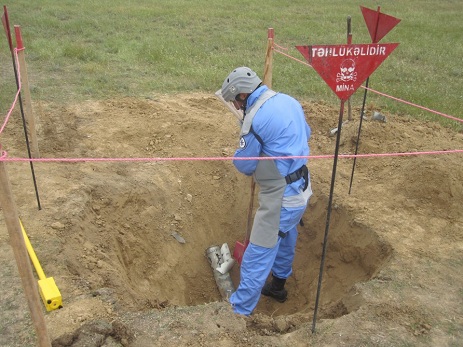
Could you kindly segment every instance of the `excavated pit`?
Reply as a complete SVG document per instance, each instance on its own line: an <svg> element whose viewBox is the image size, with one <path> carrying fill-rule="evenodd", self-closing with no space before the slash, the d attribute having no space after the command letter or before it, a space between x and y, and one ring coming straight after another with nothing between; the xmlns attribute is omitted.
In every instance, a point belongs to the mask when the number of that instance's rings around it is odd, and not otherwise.
<svg viewBox="0 0 463 347"><path fill-rule="evenodd" d="M55 261L73 276L77 295L92 292L98 294L109 293L121 307L131 310L177 306L192 306L221 300L212 271L205 256L206 248L225 243L233 250L235 241L243 241L249 200L250 178L237 173L230 160L192 160L81 163L66 166L63 177L49 177L54 189L49 199L57 208L55 218L62 227L57 227L59 239L66 241L56 248ZM236 147L239 128L217 99L211 96L178 95L174 103L171 97L149 100L124 99L79 105L45 115L44 146L52 151L52 156L146 158L231 157ZM356 308L360 303L346 305L344 300L356 283L368 280L378 272L391 255L391 247L381 241L375 232L359 222L338 202L333 209L321 298L322 315L336 317ZM271 315L281 315L310 311L314 307L326 220L327 190L314 180L313 185L314 193L304 219L305 225L301 227L293 276L288 280L289 300L283 305L262 297L255 311ZM230 273L236 285L239 277L239 269L236 264ZM319 148L325 141L330 149L331 139L317 135ZM182 237L186 242L180 243L172 234ZM312 120L314 129L321 126ZM316 169L318 176L322 167Z"/></svg>
<svg viewBox="0 0 463 347"><path fill-rule="evenodd" d="M66 206L66 210L73 211L71 236L64 247L76 251L77 258L67 257L64 261L71 273L85 279L87 288L96 294L109 291L116 296L119 304L133 310L195 305L221 300L211 269L205 255L205 250L212 245L227 242L232 250L235 241L242 239L246 204L236 207L239 201L235 201L223 211L224 207L217 203L208 204L210 195L190 194L181 187L194 185L189 179L166 182L160 185L154 180L140 184L137 177L145 170L165 170L169 165L143 164L136 170L122 164L109 179L107 172L93 172L93 177L85 184L87 188L76 190L71 200L79 205ZM356 283L369 280L380 270L391 254L391 247L379 239L375 232L358 222L341 206L335 204L332 212L320 304L322 317L337 317L359 307L360 302L353 303L349 293ZM287 315L300 312L310 312L314 307L326 221L327 197L314 194L304 218L304 226L299 228L300 233L294 265L294 273L287 282L290 299L283 305L263 296L255 311L270 315ZM239 280L239 267L236 263L230 273L236 286ZM244 184L240 189L237 182L237 196L245 197L248 193ZM173 237L173 233L183 239Z"/></svg>
<svg viewBox="0 0 463 347"><path fill-rule="evenodd" d="M112 162L40 163L35 164L43 210L37 211L29 172L23 164L7 163L12 186L22 220L47 276L53 276L63 296L64 309L46 313L47 325L57 346L83 345L81 338L95 339L90 330L124 343L137 335L137 345L151 345L154 340L165 346L178 345L180 335L186 343L263 344L307 343L307 321L312 316L317 286L332 165L332 160L311 158L309 162L315 194L304 218L305 226L301 228L293 275L288 281L289 299L283 305L262 297L253 317L245 320L232 314L226 303L216 303L220 296L204 252L208 247L226 242L231 246L244 237L250 184L249 178L238 174L229 160L206 160L202 158L231 157L238 143L238 128L234 119L213 96L188 94L94 101L60 106L52 104L40 105L40 150L43 158L197 158L201 160ZM333 345L343 344L347 335L360 344L381 329L421 334L430 316L446 317L442 305L451 307L455 293L449 292L437 311L429 305L447 281L415 282L431 269L451 279L457 270L455 245L461 240L461 207L454 201L461 201L461 158L447 155L438 157L363 159L357 161L352 195L346 195L353 162L342 158L339 163L318 318L336 318L363 306L354 314L326 323L324 332L310 342L329 341ZM390 153L461 147L462 135L432 123L415 121L408 117L391 116L387 123L363 122L360 153ZM24 299L5 231L2 237L3 282L5 340L30 341L31 328ZM310 146L314 156L333 153L335 139L328 134L336 124L338 108L306 101L303 105L313 130ZM11 157L25 157L20 116L7 127L2 144ZM343 126L340 152L354 153L358 122L351 121ZM397 286L401 287L399 301L389 302L397 293ZM186 241L181 243L171 235L175 232ZM238 279L238 267L233 267L233 279ZM422 184L443 181L437 186ZM289 333L279 339L273 334ZM359 283L376 279L365 286ZM254 339L258 335L269 340ZM417 294L416 288L426 289Z"/></svg>

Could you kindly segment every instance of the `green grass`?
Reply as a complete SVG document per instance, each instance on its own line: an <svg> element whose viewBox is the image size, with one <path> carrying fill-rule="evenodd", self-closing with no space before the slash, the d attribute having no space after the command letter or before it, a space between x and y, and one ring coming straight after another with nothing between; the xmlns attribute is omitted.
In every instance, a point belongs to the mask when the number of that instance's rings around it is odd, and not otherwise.
<svg viewBox="0 0 463 347"><path fill-rule="evenodd" d="M305 0L280 1L274 0L261 1L237 0L229 2L216 0L144 0L134 1L124 0L98 1L44 0L38 1L17 0L6 3L11 25L21 25L26 49L26 57L33 100L62 103L122 96L149 97L158 93L195 92L200 91L211 93L219 88L226 75L236 66L248 65L262 75L267 41L267 29L272 26L275 31L275 43L289 48L288 53L299 59L303 58L293 46L304 44L344 44L346 40L346 17L352 16L353 43L367 43L371 42L359 5L375 9L379 4L383 12L402 20L381 42L400 42L399 46L369 79L371 88L408 101L461 118L463 63L463 22L459 16L463 11L463 2L459 0L432 1L428 0L384 1L373 5L368 1L351 1L309 2ZM291 94L303 100L323 100L332 104L340 104L337 98L314 70L276 53L274 57L273 88ZM11 61L5 36L0 37L1 78L0 83L0 110L3 115L13 99L14 83ZM428 112L369 93L368 101L384 111L400 114L409 114L427 119L443 119ZM353 97L353 105L361 106L364 91L360 88Z"/></svg>

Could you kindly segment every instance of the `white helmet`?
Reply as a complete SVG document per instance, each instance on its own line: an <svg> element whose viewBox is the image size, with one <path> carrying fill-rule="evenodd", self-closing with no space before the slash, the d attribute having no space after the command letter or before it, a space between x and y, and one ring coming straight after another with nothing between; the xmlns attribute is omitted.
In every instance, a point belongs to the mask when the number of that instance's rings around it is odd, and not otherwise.
<svg viewBox="0 0 463 347"><path fill-rule="evenodd" d="M262 81L257 75L254 71L247 67L238 67L231 72L228 76L223 83L222 88L222 96L227 102L235 100L236 96L241 93L249 94L253 92L262 82Z"/></svg>

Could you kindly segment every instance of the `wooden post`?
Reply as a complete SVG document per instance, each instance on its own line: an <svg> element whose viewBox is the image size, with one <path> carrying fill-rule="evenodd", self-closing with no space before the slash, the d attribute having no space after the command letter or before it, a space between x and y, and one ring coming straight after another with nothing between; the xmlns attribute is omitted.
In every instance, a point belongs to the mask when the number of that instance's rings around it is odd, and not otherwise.
<svg viewBox="0 0 463 347"><path fill-rule="evenodd" d="M24 49L20 27L19 25L14 25L18 54L19 67L22 88L20 93L24 96L25 106L25 118L27 126L28 137L30 140L31 154L32 158L40 158L37 136L35 118L32 111L32 104L27 71L27 67L25 59Z"/></svg>
<svg viewBox="0 0 463 347"><path fill-rule="evenodd" d="M273 59L273 51L274 33L274 29L269 27L268 32L268 41L266 55L264 70L264 77L263 84L267 85L270 89L272 87Z"/></svg>
<svg viewBox="0 0 463 347"><path fill-rule="evenodd" d="M51 347L51 345L47 330L43 313L36 280L33 275L32 269L22 233L18 214L12 194L10 182L6 170L5 162L0 159L0 206L2 209L5 217L5 221L19 272L31 315L38 339L38 347ZM1 147L0 149L0 158L1 156Z"/></svg>
<svg viewBox="0 0 463 347"><path fill-rule="evenodd" d="M264 70L263 82L268 88L272 88L272 76L273 54L273 48L274 32L273 28L268 28L268 43L266 53L265 63ZM252 175L251 179L250 202L249 203L247 220L246 229L246 233L244 245L245 250L248 244L252 228L252 221L253 209L255 197L255 192L256 182ZM241 263L241 257L240 259L240 265Z"/></svg>
<svg viewBox="0 0 463 347"><path fill-rule="evenodd" d="M265 63L264 70L263 83L269 88L273 87L272 86L273 50L274 32L273 28L268 28L268 43L266 53ZM247 221L245 242L244 247L247 247L249 241L252 228L252 218L255 195L256 182L252 176L251 178L251 184L250 201L248 209L248 214Z"/></svg>

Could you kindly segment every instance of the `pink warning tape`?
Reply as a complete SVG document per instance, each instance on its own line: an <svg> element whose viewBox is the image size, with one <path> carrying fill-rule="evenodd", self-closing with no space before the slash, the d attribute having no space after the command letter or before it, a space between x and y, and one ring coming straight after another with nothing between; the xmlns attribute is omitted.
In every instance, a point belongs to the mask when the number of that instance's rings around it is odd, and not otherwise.
<svg viewBox="0 0 463 347"><path fill-rule="evenodd" d="M223 157L168 157L164 158L160 157L142 158L31 158L21 158L15 157L9 158L4 150L0 157L0 161L13 162L139 162L168 161L221 161L244 160L259 160L290 159L330 159L334 158L334 155L321 155L299 156L269 157L249 157L245 158ZM458 153L463 153L463 149L456 149L454 150L439 150L433 151L411 152L390 153L368 154L342 154L338 155L338 158L346 159L355 158L368 158L393 157L408 156L431 155L453 154Z"/></svg>
<svg viewBox="0 0 463 347"><path fill-rule="evenodd" d="M9 110L2 125L0 129L0 134L1 134L6 126L14 108L15 107L19 97L21 89L21 78L19 64L19 60L17 52L18 52L18 49L14 49L14 55L16 62L17 72L18 84L19 86L12 105Z"/></svg>
<svg viewBox="0 0 463 347"><path fill-rule="evenodd" d="M0 134L1 134L6 126L14 108L18 100L20 92L20 89L18 89L13 103L6 116L2 126L1 126L0 130Z"/></svg>
<svg viewBox="0 0 463 347"><path fill-rule="evenodd" d="M372 89L364 86L360 86L363 88L379 95L384 96L403 103L419 108L424 110L453 120L459 122L463 123L463 119L461 119L445 114L441 112L430 109L426 107L415 104L402 99L391 96Z"/></svg>
<svg viewBox="0 0 463 347"><path fill-rule="evenodd" d="M333 158L335 155L302 156L284 157L257 157L245 158L223 157L203 157L171 158L162 158L158 157L150 158L36 158L9 158L6 151L2 151L0 157L0 161L17 162L107 162L114 162L119 161L129 162L172 161L216 161L239 160L261 160L284 159L295 158L324 159ZM463 150L454 149L456 150L415 152L395 153L369 154L359 154L355 155L347 154L342 154L337 157L341 158L358 158L379 157L402 156L433 155L458 153L462 153ZM18 53L18 49L14 49L14 54L16 62L19 86L13 103L10 109L0 130L0 135L5 127L18 100L21 89L21 83ZM450 116L440 112L399 99L366 87L361 86L370 91L386 97L389 97L393 99L440 115L459 122L463 122L463 120L455 117ZM275 51L301 63L310 66L310 64L277 50L273 47ZM274 44L274 46L284 49L283 47Z"/></svg>

